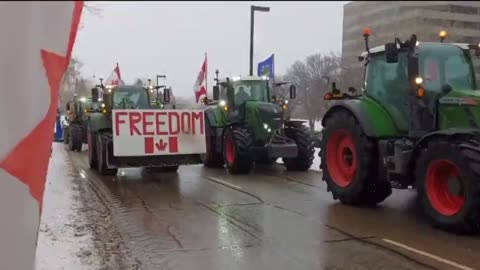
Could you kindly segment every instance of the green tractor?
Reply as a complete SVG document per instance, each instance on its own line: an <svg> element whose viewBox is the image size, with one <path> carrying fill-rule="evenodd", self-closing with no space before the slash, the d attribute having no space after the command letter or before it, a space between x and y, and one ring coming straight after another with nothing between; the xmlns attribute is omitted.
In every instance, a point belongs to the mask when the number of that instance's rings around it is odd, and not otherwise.
<svg viewBox="0 0 480 270"><path fill-rule="evenodd" d="M207 105L215 105L205 110L206 128L206 154L204 158L204 166L211 167L226 165L228 172L234 174L248 174L255 163L272 164L279 158L283 159L284 166L289 170L296 171L307 171L312 164L314 156L314 150L311 136L303 121L290 121L284 117L288 104L288 100L279 103L277 99L272 99L270 86L268 78L254 76L227 78L223 80L218 80L218 70L217 72L216 84L213 88L213 103L206 102ZM293 83L290 87L290 99L294 99L296 95L296 89Z"/></svg>
<svg viewBox="0 0 480 270"><path fill-rule="evenodd" d="M104 175L117 175L118 168L131 167L144 167L151 171L172 172L177 171L179 165L196 164L203 163L200 154L164 155L132 156L114 156L114 149L112 110L118 109L139 110L151 110L151 114L164 109L165 105L170 103L170 89L166 88L161 92L161 86L138 86L122 85L116 86L104 85L102 84L92 89L92 101L97 102L101 106L89 114L87 124L88 157L90 167ZM125 144L118 147L127 147Z"/></svg>
<svg viewBox="0 0 480 270"><path fill-rule="evenodd" d="M394 42L370 49L368 45L369 29L364 34L366 50L358 59L365 62L364 86L360 94L353 88L348 88L351 93L341 92L332 82L333 90L325 95L324 99L329 101L329 108L322 120L323 127L320 153L323 178L334 198L346 204L359 205L374 205L383 201L391 194L393 188L404 189L415 188L427 216L434 226L450 231L462 233L475 232L480 228L480 92L477 88L472 58L480 55L479 45L443 43L445 32L441 33L440 43L418 42L415 34L410 39L402 43L397 37Z"/></svg>
<svg viewBox="0 0 480 270"><path fill-rule="evenodd" d="M68 150L73 151L81 151L83 143L86 143L86 124L87 114L89 110L92 105L91 100L84 97L79 98L75 95L73 99L66 104L67 121L63 128L64 128L64 142Z"/></svg>

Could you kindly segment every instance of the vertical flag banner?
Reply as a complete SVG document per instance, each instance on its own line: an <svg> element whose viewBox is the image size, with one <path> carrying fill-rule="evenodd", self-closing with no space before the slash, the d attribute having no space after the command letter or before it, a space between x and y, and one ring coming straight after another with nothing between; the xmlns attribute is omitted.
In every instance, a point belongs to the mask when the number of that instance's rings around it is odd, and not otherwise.
<svg viewBox="0 0 480 270"><path fill-rule="evenodd" d="M258 76L266 76L270 78L270 80L274 80L274 55L273 53L270 57L263 61L258 63L257 72Z"/></svg>
<svg viewBox="0 0 480 270"><path fill-rule="evenodd" d="M121 78L121 76L120 69L118 64L117 62L116 66L112 72L106 80L106 82L105 83L109 85L122 85L124 84Z"/></svg>
<svg viewBox="0 0 480 270"><path fill-rule="evenodd" d="M3 63L0 67L1 98L0 103L0 123L6 128L0 129L0 213L1 219L0 242L0 269L30 270L34 268L36 247L44 190L53 138L52 130L55 126L61 80L69 64L83 7L83 1L36 2L20 1L18 2L0 2L0 33L5 37L0 44L0 58ZM11 114L20 110L21 114Z"/></svg>
<svg viewBox="0 0 480 270"><path fill-rule="evenodd" d="M203 100L203 98L207 97L207 55L205 52L205 58L200 71L197 76L196 83L195 81L194 88L195 99L196 103L198 103Z"/></svg>

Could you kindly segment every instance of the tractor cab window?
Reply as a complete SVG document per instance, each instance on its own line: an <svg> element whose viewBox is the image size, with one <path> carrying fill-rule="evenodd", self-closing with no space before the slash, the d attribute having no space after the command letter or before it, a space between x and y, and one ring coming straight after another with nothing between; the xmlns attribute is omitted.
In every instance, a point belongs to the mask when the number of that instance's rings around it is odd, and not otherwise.
<svg viewBox="0 0 480 270"><path fill-rule="evenodd" d="M409 116L407 93L409 90L409 85L407 69L407 56L405 52L399 52L399 59L397 63L387 63L384 54L380 54L372 55L369 62L366 77L366 88L368 96L376 100L381 104L384 104L385 108L396 121L397 127L402 131L408 131L408 114Z"/></svg>
<svg viewBox="0 0 480 270"><path fill-rule="evenodd" d="M455 90L470 90L475 89L474 75L471 61L467 56L463 50L453 45L444 45L432 44L432 45L423 45L420 50L420 74L424 80L423 84L427 92L440 92L443 85L448 84Z"/></svg>
<svg viewBox="0 0 480 270"><path fill-rule="evenodd" d="M257 101L268 102L268 87L266 81L254 80L250 81L239 81L234 84L234 106L237 107L247 101Z"/></svg>
<svg viewBox="0 0 480 270"><path fill-rule="evenodd" d="M116 88L113 92L113 109L149 109L150 106L147 94L142 88Z"/></svg>

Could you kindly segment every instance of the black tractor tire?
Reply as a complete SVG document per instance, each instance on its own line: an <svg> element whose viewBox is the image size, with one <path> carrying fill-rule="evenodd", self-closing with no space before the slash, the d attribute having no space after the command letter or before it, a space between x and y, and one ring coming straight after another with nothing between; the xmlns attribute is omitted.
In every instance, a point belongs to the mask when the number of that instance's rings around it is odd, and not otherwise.
<svg viewBox="0 0 480 270"><path fill-rule="evenodd" d="M224 163L223 157L221 153L215 151L215 144L216 138L213 133L212 129L211 129L207 127L205 136L206 140L206 154L201 156L204 166L208 168L221 167L225 164Z"/></svg>
<svg viewBox="0 0 480 270"><path fill-rule="evenodd" d="M251 147L253 144L253 138L251 133L246 129L237 125L226 130L224 135L222 148L224 160L226 167L227 171L232 174L249 174L253 166L253 159L251 151Z"/></svg>
<svg viewBox="0 0 480 270"><path fill-rule="evenodd" d="M69 140L70 136L69 132L69 128L64 128L64 144L68 146L69 144Z"/></svg>
<svg viewBox="0 0 480 270"><path fill-rule="evenodd" d="M334 200L339 199L343 204L373 206L385 200L392 192L390 183L383 179L379 180L377 176L377 166L381 166L378 162L377 146L375 142L366 136L360 124L352 114L344 110L339 110L330 115L325 121L325 125L323 129L319 155L321 159L321 163L320 167L323 172L323 179L327 184L327 190L331 192Z"/></svg>
<svg viewBox="0 0 480 270"><path fill-rule="evenodd" d="M276 163L277 158L269 158L266 153L260 157L260 158L256 160L256 164L267 165L272 165Z"/></svg>
<svg viewBox="0 0 480 270"><path fill-rule="evenodd" d="M108 153L107 152L107 148L103 142L101 134L97 134L96 143L96 147L98 160L97 167L98 172L103 175L116 175L118 171L118 168L108 168L107 165L107 157Z"/></svg>
<svg viewBox="0 0 480 270"><path fill-rule="evenodd" d="M87 135L88 153L89 167L94 170L97 170L98 166L97 146L97 137L95 133L88 127L87 130Z"/></svg>
<svg viewBox="0 0 480 270"><path fill-rule="evenodd" d="M309 131L307 127L303 125L295 125L297 126L289 127L285 128L285 133L287 137L295 141L298 150L298 154L296 158L283 158L284 165L288 171L307 171L312 165L314 157L315 152L313 140Z"/></svg>
<svg viewBox="0 0 480 270"><path fill-rule="evenodd" d="M478 233L480 230L480 143L475 141L462 139L454 141L449 141L446 139L437 139L437 140L429 142L427 147L423 149L416 162L415 171L416 181L415 186L419 194L423 209L426 215L433 226L448 231L461 234L467 234Z"/></svg>
<svg viewBox="0 0 480 270"><path fill-rule="evenodd" d="M78 127L73 127L71 128L70 129L70 139L69 146L70 150L75 151L81 152L82 148L82 138L81 129Z"/></svg>

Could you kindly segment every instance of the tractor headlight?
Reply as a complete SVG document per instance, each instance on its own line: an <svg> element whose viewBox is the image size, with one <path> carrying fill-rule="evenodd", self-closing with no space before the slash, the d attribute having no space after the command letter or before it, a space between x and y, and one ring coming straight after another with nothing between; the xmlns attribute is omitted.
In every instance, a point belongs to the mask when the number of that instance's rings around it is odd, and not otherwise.
<svg viewBox="0 0 480 270"><path fill-rule="evenodd" d="M101 107L104 108L105 106L104 102L103 104L102 102Z"/></svg>
<svg viewBox="0 0 480 270"><path fill-rule="evenodd" d="M100 96L98 99L99 102L103 101L103 100Z"/></svg>
<svg viewBox="0 0 480 270"><path fill-rule="evenodd" d="M285 100L284 103L287 104L288 104L288 100Z"/></svg>
<svg viewBox="0 0 480 270"><path fill-rule="evenodd" d="M423 83L423 78L419 77L418 76L415 80L415 83L419 85Z"/></svg>
<svg viewBox="0 0 480 270"><path fill-rule="evenodd" d="M268 131L270 133L272 131L271 128L268 128L267 132Z"/></svg>
<svg viewBox="0 0 480 270"><path fill-rule="evenodd" d="M80 100L82 103L86 102L86 98L85 97L81 97Z"/></svg>
<svg viewBox="0 0 480 270"><path fill-rule="evenodd" d="M225 106L226 104L227 103L223 100L220 100L219 103L220 106Z"/></svg>
<svg viewBox="0 0 480 270"><path fill-rule="evenodd" d="M269 128L268 124L264 123L263 125L264 129L268 130Z"/></svg>

